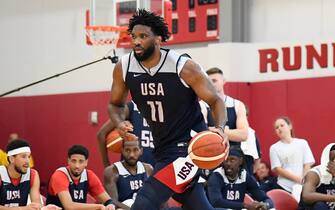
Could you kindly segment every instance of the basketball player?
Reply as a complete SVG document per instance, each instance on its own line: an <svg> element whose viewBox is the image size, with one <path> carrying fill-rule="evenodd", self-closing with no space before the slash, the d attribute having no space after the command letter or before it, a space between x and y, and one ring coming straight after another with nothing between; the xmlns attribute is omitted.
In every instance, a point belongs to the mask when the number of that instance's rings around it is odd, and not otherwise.
<svg viewBox="0 0 335 210"><path fill-rule="evenodd" d="M155 163L153 155L153 150L154 148L152 135L149 126L146 121L141 115L137 108L136 104L132 101L129 101L125 107L125 117L134 127L133 133L139 137L141 145L143 149L143 153L140 157L140 160L153 166ZM106 137L115 127L113 123L109 119L100 129L97 134L98 142L101 156L103 161L104 167L110 166L110 159L109 161L106 145Z"/></svg>
<svg viewBox="0 0 335 210"><path fill-rule="evenodd" d="M130 208L136 197L136 195L139 190L143 185L145 181L152 173L153 169L151 165L143 162L139 161L139 159L142 153L142 149L138 139L134 141L123 141L123 145L122 152L123 160L116 162L110 166L105 169L104 173L105 187L107 191L111 197L113 201L118 201L122 203L121 205L115 205L118 207L126 210Z"/></svg>
<svg viewBox="0 0 335 210"><path fill-rule="evenodd" d="M335 208L335 154L335 143L331 143L325 147L322 153L321 160L321 164L313 168L308 172L304 178L303 188L299 205L299 210L334 210Z"/></svg>
<svg viewBox="0 0 335 210"><path fill-rule="evenodd" d="M224 86L226 82L221 69L215 67L207 70L206 72L213 83L219 95L224 101L227 111L227 120L228 118L227 125L224 129L224 133L228 136L229 142L232 145L240 145L242 141L246 141L248 137L248 130L249 126L246 113L246 109L244 103L240 101L224 94Z"/></svg>
<svg viewBox="0 0 335 210"><path fill-rule="evenodd" d="M69 210L114 210L114 205L112 200L103 187L99 179L93 171L86 169L88 161L89 152L83 145L73 145L68 151L68 166L58 168L52 175L49 182L47 200L47 204L53 204L60 206L64 209ZM100 204L87 204L86 200L89 192Z"/></svg>
<svg viewBox="0 0 335 210"><path fill-rule="evenodd" d="M259 209L264 210L268 209L273 208L273 203L269 197L260 189L254 177L247 173L247 171L243 168L244 160L244 155L240 147L236 145L230 147L229 155L227 159L223 164L223 167L217 168L210 176L208 183L208 197L210 201L214 207L219 207L231 209ZM247 192L256 200L250 204L244 203L244 197Z"/></svg>
<svg viewBox="0 0 335 210"><path fill-rule="evenodd" d="M122 57L121 62L117 63L114 69L110 103L109 108L111 119L124 139L133 138L133 126L130 122L125 120L125 105L129 90L134 101L137 105L139 110L150 126L154 141L154 154L156 162L152 176L150 176L136 196L135 202L132 206L131 210L141 210L146 209L155 210L159 209L160 205L173 195L175 199L183 204L183 209L192 210L204 210L213 209L206 197L202 185L196 183L195 175L197 168L187 157L187 146L192 134L207 129L198 101L198 96L209 105L213 113L216 128L212 130L223 136L223 127L225 123L225 107L222 100L217 94L211 82L194 61L171 50L160 48L161 43L166 41L169 37L168 28L163 18L140 8L130 20L128 30L132 38L133 51ZM185 177L177 180L178 173L184 173ZM180 170L184 169L185 173Z"/></svg>
<svg viewBox="0 0 335 210"><path fill-rule="evenodd" d="M37 171L29 168L29 158L31 154L30 146L25 140L17 139L10 142L7 146L8 162L10 163L6 166L0 166L0 210L13 210L17 209L24 210L37 210L42 209L47 210L53 210L60 209L58 206L50 205L42 208L39 189L40 185L40 181L39 176ZM30 196L31 203L27 205L28 199Z"/></svg>
<svg viewBox="0 0 335 210"><path fill-rule="evenodd" d="M5 165L6 167L9 163L7 159L7 154L4 152L5 153L1 154L1 149L0 152L0 156L3 156L1 157L0 158L0 165ZM16 133L11 133L8 138L8 143L9 143L20 138L18 134ZM30 155L29 167L32 168L34 167L34 161L32 155Z"/></svg>

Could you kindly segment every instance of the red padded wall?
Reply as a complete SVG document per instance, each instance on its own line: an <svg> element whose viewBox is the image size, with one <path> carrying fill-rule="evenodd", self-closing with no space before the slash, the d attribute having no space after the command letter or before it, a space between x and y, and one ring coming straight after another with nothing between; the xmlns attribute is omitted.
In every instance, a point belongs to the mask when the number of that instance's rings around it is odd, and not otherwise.
<svg viewBox="0 0 335 210"><path fill-rule="evenodd" d="M334 91L335 77L326 77L324 78L302 79L282 81L260 82L249 84L249 91L242 91L246 88L240 83L229 83L226 88L226 93L242 100L250 109L249 121L250 125L254 128L261 142L261 148L263 155L263 159L269 161L269 147L278 140L273 127L274 120L279 116L287 116L292 120L296 137L307 139L317 162L319 163L322 150L328 143L334 142L335 138L335 103L335 95Z"/></svg>
<svg viewBox="0 0 335 210"><path fill-rule="evenodd" d="M36 167L40 172L42 181L46 183L50 175L56 168L66 163L66 156L67 148L73 144L84 144L89 148L91 155L89 159L89 165L102 179L103 168L97 146L96 133L99 128L108 117L107 112L107 107L109 92L80 93L24 97L9 97L0 99L0 147L4 149L8 136L12 132L17 132L32 143L33 155L36 163ZM277 141L273 127L273 123L277 116L286 115L292 119L297 137L306 138L310 145L317 161L319 162L321 152L325 145L335 140L335 95L333 91L335 82L335 76L326 78L249 83L228 83L225 88L226 93L243 101L250 109L249 121L251 126L255 129L259 137L264 160L268 161L269 146ZM99 125L91 125L88 121L88 115L90 111L99 111ZM113 155L112 159L117 160L118 155Z"/></svg>

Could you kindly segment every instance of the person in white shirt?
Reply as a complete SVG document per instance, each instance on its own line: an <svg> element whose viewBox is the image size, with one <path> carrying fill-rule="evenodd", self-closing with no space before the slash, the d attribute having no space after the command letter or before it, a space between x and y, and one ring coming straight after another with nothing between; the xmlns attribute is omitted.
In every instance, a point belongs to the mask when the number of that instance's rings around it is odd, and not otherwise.
<svg viewBox="0 0 335 210"><path fill-rule="evenodd" d="M293 132L293 127L291 122L289 118L285 117L278 117L274 124L276 134L281 139L270 147L270 154L271 168L278 176L278 182L279 187L285 190L294 194L293 189L296 188L298 189L301 185L303 177L315 162L312 152L309 146L307 141L304 139L295 138Z"/></svg>

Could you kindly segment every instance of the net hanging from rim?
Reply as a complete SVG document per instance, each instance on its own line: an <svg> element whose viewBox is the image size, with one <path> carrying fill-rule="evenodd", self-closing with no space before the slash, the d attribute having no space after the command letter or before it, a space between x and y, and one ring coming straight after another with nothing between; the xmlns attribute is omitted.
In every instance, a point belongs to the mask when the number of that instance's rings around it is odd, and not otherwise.
<svg viewBox="0 0 335 210"><path fill-rule="evenodd" d="M129 37L127 31L127 27L121 26L86 26L86 30L87 44L92 45L111 45L115 47L118 43L120 39L121 43L122 41L129 40Z"/></svg>

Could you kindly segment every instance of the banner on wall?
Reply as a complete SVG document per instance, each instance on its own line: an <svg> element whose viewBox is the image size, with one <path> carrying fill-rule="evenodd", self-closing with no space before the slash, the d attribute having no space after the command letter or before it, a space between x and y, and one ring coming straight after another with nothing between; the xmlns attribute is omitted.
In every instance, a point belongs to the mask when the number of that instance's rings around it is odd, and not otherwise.
<svg viewBox="0 0 335 210"><path fill-rule="evenodd" d="M252 82L278 80L324 77L335 76L335 41L323 41L325 42L287 43L229 43L210 45L209 62L212 65L221 68L224 72L228 80L232 82Z"/></svg>

